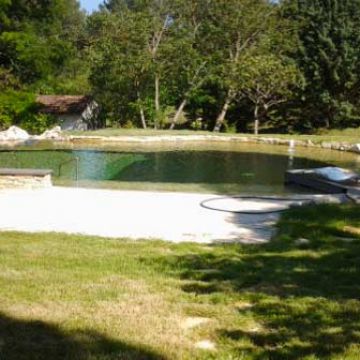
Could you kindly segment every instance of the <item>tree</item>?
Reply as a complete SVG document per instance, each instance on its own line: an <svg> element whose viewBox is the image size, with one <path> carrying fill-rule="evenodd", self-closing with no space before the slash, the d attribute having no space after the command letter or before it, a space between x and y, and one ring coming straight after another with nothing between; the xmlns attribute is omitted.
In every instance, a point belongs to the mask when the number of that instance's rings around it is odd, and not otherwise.
<svg viewBox="0 0 360 360"><path fill-rule="evenodd" d="M125 123L127 115L136 110L140 116L142 127L147 128L145 104L149 85L150 76L149 72L152 65L152 58L147 50L148 34L148 22L128 9L124 7L121 12L112 14L104 13L95 14L90 20L92 50L92 61L91 82L95 92L104 105L107 112L115 118L122 117Z"/></svg>
<svg viewBox="0 0 360 360"><path fill-rule="evenodd" d="M127 52L131 54L133 64L138 64L136 72L136 79L133 79L133 85L137 88L136 92L138 95L137 104L140 110L143 124L144 127L144 102L148 103L143 94L144 90L149 91L152 87L153 91L153 95L152 99L154 107L154 126L157 127L156 117L160 117L162 108L161 103L161 79L165 81L167 77L165 73L167 67L166 48L168 45L172 30L173 25L172 10L174 6L174 2L158 0L157 1L141 0L128 1L126 0L111 0L106 2L104 8L108 10L104 16L110 12L110 16L118 21L119 25L125 30L130 37L121 39L112 39L114 47L119 50L124 44L124 39L127 43L127 48L133 49ZM151 76L153 80L153 85L149 87L148 80ZM117 51L119 61L122 56ZM111 50L107 53L111 58ZM122 41L122 45L115 44ZM123 22L129 22L125 26ZM121 64L117 61L118 66ZM106 32L102 33L106 36Z"/></svg>
<svg viewBox="0 0 360 360"><path fill-rule="evenodd" d="M237 68L244 54L255 47L269 29L274 11L274 6L265 0L220 0L218 1L210 1L207 8L207 19L206 26L204 30L211 35L213 40L208 45L212 54L212 60L217 68L214 78L225 93L223 104L216 120L214 131L219 131L223 124L228 110L231 104L235 99L239 92L237 81Z"/></svg>
<svg viewBox="0 0 360 360"><path fill-rule="evenodd" d="M284 60L274 55L267 55L249 56L243 59L238 69L239 79L239 83L241 87L241 93L251 101L254 105L254 132L256 136L259 131L259 122L262 115L266 115L271 108L285 102L292 97L294 88L301 87L302 83L302 77L296 65L289 63L285 63Z"/></svg>
<svg viewBox="0 0 360 360"><path fill-rule="evenodd" d="M77 38L75 29L79 27L85 16L80 12L78 1L74 0L58 0L47 2L36 0L30 2L19 0L3 0L0 4L0 17L2 21L0 27L0 62L5 68L10 69L20 79L23 84L31 85L45 82L49 79L60 74L67 65L70 59L75 53L74 49Z"/></svg>
<svg viewBox="0 0 360 360"><path fill-rule="evenodd" d="M329 127L334 126L354 126L360 123L359 99L360 71L360 34L358 27L360 16L360 0L291 0L284 3L285 12L286 16L298 24L299 47L295 58L304 74L306 81L306 85L304 93L305 103L304 109L313 120L313 125Z"/></svg>
<svg viewBox="0 0 360 360"><path fill-rule="evenodd" d="M31 132L42 132L45 128L53 123L51 116L39 115L35 100L35 93L50 93L66 91L83 92L87 80L84 76L83 63L79 62L82 46L79 41L85 21L85 14L80 11L79 4L76 0L62 0L46 1L34 0L30 1L18 0L0 0L0 127L3 128L13 124L19 125ZM80 84L77 74L81 74L83 80Z"/></svg>
<svg viewBox="0 0 360 360"><path fill-rule="evenodd" d="M176 124L192 92L202 84L205 62L198 49L197 26L197 18L189 9L188 2L180 0L174 1L112 0L105 3L102 13L95 16L102 16L103 21L95 35L93 50L97 57L91 78L97 93L105 93L109 88L110 82L113 89L123 89L123 95L117 95L121 100L123 114L128 113L136 109L140 115L143 128L151 121L155 127L162 126L169 107L179 105L172 122L172 128ZM118 75L104 81L106 76L116 71ZM109 108L114 109L115 104L108 100ZM144 120L147 115L148 121Z"/></svg>
<svg viewBox="0 0 360 360"><path fill-rule="evenodd" d="M203 31L206 20L206 2L197 0L192 0L181 3L179 18L182 20L177 28L179 32L176 37L177 41L174 42L173 49L173 69L177 75L174 79L176 83L177 93L177 97L179 100L177 109L171 122L170 129L174 129L180 117L193 94L197 92L206 81L209 75L209 68L211 68L211 61L209 61L209 54L206 52L207 44L211 40L208 35Z"/></svg>

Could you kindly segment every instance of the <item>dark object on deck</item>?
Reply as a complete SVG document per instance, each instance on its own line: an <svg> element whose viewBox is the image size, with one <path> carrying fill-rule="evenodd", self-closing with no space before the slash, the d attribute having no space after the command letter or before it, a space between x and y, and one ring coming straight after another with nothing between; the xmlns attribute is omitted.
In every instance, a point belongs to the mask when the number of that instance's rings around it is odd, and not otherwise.
<svg viewBox="0 0 360 360"><path fill-rule="evenodd" d="M336 194L344 193L345 194L351 193L352 194L360 194L360 176L352 171L335 167L324 167L326 168L310 169L304 169L290 170L286 171L285 180L285 184L295 184L319 190L325 193Z"/></svg>

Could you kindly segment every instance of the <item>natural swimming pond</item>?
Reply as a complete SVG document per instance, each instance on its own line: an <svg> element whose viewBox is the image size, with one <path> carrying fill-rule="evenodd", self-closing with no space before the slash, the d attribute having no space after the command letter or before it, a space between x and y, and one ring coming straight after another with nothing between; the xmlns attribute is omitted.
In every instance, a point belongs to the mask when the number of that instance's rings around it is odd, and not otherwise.
<svg viewBox="0 0 360 360"><path fill-rule="evenodd" d="M288 188L284 187L284 172L290 168L310 168L333 165L360 170L360 157L354 154L311 148L299 148L291 155L286 147L254 144L176 144L165 145L143 144L145 145L123 144L114 146L70 145L39 144L11 149L0 149L0 167L15 168L44 168L53 170L54 183L58 185L116 188L121 189L139 189L230 193L272 193L299 192L300 189Z"/></svg>

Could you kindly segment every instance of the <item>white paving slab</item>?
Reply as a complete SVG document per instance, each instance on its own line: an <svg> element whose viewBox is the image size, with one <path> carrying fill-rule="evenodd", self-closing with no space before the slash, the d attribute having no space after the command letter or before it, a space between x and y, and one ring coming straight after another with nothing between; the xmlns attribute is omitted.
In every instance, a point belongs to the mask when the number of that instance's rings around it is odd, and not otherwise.
<svg viewBox="0 0 360 360"><path fill-rule="evenodd" d="M205 243L221 241L236 241L246 243L260 243L268 241L273 234L273 225L278 219L278 214L258 215L245 215L215 211L202 208L199 204L204 200L217 196L213 194L200 194L106 190L56 187L47 189L29 190L0 190L0 231L53 232L76 233L116 238L149 239L161 239L175 242L190 241Z"/></svg>

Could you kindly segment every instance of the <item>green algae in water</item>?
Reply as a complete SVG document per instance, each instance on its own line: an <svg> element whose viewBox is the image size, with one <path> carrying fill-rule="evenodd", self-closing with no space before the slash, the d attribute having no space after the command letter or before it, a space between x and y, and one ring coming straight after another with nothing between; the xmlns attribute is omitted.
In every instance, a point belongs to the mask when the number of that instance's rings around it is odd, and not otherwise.
<svg viewBox="0 0 360 360"><path fill-rule="evenodd" d="M110 180L116 178L119 172L136 162L140 162L145 161L145 157L140 154L125 154L113 152L85 151L53 150L18 150L14 151L0 151L0 166L4 168L25 168L48 169L53 170L53 178L75 179L76 173L77 162L78 164L78 176L79 180L83 179L94 180Z"/></svg>

